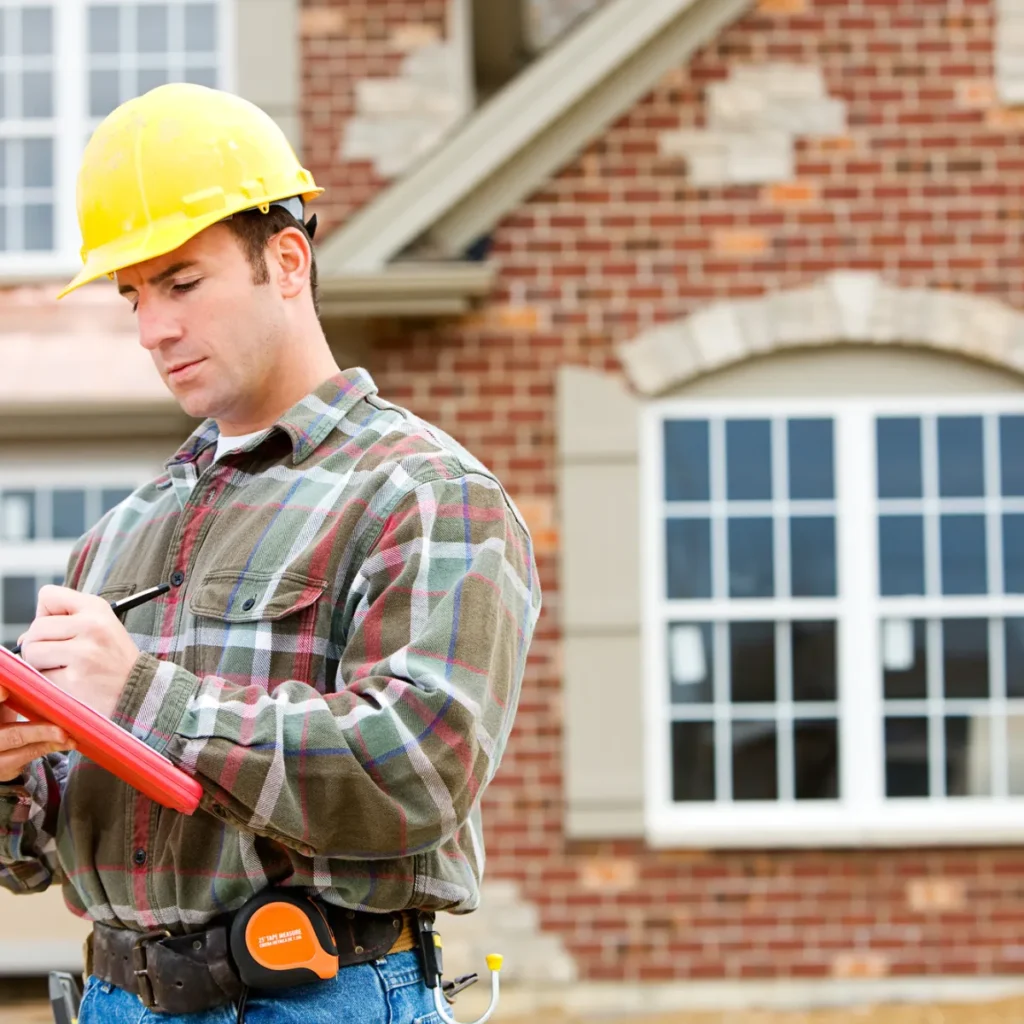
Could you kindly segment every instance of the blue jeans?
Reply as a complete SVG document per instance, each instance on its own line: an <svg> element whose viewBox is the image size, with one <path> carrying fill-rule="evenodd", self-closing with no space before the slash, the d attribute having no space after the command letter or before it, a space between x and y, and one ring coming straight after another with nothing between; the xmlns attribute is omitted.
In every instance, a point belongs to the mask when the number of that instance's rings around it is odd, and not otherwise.
<svg viewBox="0 0 1024 1024"><path fill-rule="evenodd" d="M434 1008L432 993L425 985L418 955L414 950L390 955L375 962L344 967L333 980L281 990L249 993L245 1016L246 1024L442 1024ZM203 1012L185 1015L167 1015L147 1010L137 997L92 976L87 981L77 1024L235 1024L237 1007L226 1005Z"/></svg>

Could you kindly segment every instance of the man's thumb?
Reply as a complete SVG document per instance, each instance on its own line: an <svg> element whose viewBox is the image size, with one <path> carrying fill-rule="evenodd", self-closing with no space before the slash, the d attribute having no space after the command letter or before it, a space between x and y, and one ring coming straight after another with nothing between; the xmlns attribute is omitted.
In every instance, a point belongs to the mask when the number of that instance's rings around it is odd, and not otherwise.
<svg viewBox="0 0 1024 1024"><path fill-rule="evenodd" d="M83 595L72 589L53 585L45 585L38 593L36 616L68 615L77 613L87 605L88 595Z"/></svg>

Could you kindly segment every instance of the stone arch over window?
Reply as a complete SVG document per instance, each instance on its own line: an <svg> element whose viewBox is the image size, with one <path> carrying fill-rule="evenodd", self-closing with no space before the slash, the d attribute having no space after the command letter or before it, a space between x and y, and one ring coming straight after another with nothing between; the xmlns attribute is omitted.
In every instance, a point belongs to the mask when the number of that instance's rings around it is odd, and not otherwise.
<svg viewBox="0 0 1024 1024"><path fill-rule="evenodd" d="M892 285L873 273L842 271L828 275L811 286L775 292L756 298L716 302L687 318L654 327L619 349L626 376L639 394L651 397L666 393L704 375L756 357L783 351L827 345L911 346L964 356L1007 370L1024 374L1024 315L1001 301L986 297L937 289L920 289Z"/></svg>

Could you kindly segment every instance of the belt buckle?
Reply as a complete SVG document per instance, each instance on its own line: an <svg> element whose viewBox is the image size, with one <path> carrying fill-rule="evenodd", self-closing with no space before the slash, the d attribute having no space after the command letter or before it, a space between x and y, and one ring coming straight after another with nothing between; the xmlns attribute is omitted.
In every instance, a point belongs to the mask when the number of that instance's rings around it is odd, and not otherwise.
<svg viewBox="0 0 1024 1024"><path fill-rule="evenodd" d="M133 971L139 990L139 997L146 1009L154 1009L156 1005L151 979L149 977L146 950L144 943L159 938L171 937L170 931L166 929L158 929L141 934L137 937L132 948L132 961Z"/></svg>

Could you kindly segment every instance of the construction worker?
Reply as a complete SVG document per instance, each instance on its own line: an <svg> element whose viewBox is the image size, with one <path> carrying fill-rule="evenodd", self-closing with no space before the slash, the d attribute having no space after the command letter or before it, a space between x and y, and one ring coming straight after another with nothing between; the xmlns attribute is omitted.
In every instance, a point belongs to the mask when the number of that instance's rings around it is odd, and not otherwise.
<svg viewBox="0 0 1024 1024"><path fill-rule="evenodd" d="M108 275L137 317L139 341L184 412L205 419L156 476L104 517L73 549L64 586L41 589L35 621L21 639L24 659L56 684L131 732L200 781L205 796L192 817L162 808L80 756L53 726L0 720L0 885L33 894L59 881L71 910L93 921L79 1024L161 1021L213 1024L245 1014L250 1022L406 1024L437 1019L414 943L425 914L475 909L484 859L479 803L506 746L541 597L529 537L520 515L492 473L443 432L382 399L364 369L338 369L317 317L315 260L304 206L321 192L270 117L238 97L202 87L172 83L125 103L99 126L85 150L77 187L84 268L62 293ZM316 896L337 941L340 967L334 978L281 989L244 989L228 944L233 915L271 886ZM165 581L171 591L117 619L108 601Z"/></svg>

